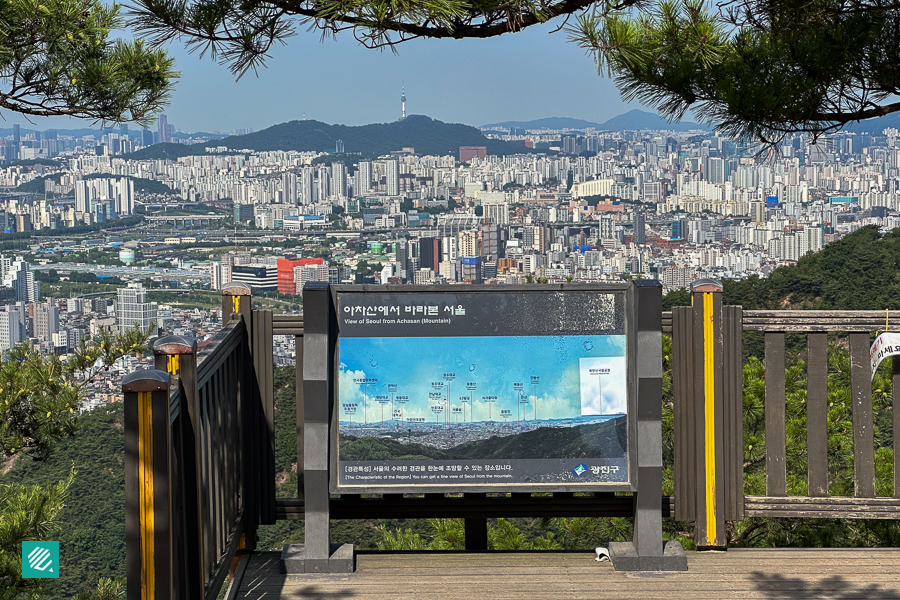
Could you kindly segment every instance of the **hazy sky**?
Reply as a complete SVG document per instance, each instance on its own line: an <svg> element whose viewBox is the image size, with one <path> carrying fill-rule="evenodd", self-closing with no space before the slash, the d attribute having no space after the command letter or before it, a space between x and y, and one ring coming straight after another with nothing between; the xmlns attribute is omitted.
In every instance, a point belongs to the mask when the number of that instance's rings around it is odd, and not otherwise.
<svg viewBox="0 0 900 600"><path fill-rule="evenodd" d="M611 80L599 77L592 58L568 41L564 32L550 33L558 22L487 40L418 40L398 45L398 54L362 48L349 33L322 42L315 32L302 31L283 46L275 47L266 68L237 82L227 68L173 45L170 49L182 74L167 112L170 122L183 131L229 131L241 128L262 129L274 124L305 117L331 123L354 125L395 120L400 116L400 88L405 82L408 114L423 114L445 121L476 125L508 120L526 120L554 116L565 116L601 122L635 107L624 104ZM69 119L42 119L36 122L39 129L83 127L89 124ZM5 113L6 125L17 121L31 128L21 116Z"/></svg>

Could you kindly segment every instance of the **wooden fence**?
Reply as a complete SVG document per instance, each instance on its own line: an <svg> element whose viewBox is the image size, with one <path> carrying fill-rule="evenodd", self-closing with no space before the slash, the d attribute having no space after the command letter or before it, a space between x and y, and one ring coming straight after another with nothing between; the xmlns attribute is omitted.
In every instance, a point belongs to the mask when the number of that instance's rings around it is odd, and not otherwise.
<svg viewBox="0 0 900 600"><path fill-rule="evenodd" d="M875 498L875 448L869 353L871 334L885 327L884 311L745 311L739 306L721 306L721 286L708 280L694 284L691 307L677 307L663 317L664 330L671 326L675 423L675 476L676 518L695 522L698 547L725 547L724 522L748 517L827 518L900 518L900 453L894 453L894 498ZM852 409L854 495L850 497L829 497L827 430L828 400L828 334L848 336ZM762 332L765 344L765 459L766 495L745 496L743 472L744 454L742 358L744 332ZM785 365L785 335L790 333L807 335L807 450L808 496L787 495ZM893 373L894 394L900 393L900 361L896 361ZM900 432L900 411L893 411L893 431Z"/></svg>

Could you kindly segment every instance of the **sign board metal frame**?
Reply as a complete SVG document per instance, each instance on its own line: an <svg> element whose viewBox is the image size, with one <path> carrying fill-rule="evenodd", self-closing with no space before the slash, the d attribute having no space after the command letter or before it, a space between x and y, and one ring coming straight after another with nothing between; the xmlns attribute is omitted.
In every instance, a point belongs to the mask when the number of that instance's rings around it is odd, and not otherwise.
<svg viewBox="0 0 900 600"><path fill-rule="evenodd" d="M323 303L305 303L305 320L308 326L315 322L328 323L328 341L329 355L326 366L328 385L327 406L312 407L316 397L306 396L307 414L319 414L327 419L328 427L325 443L328 449L327 475L329 492L363 494L375 493L520 492L568 492L575 491L634 492L638 490L639 471L637 458L638 438L638 347L641 343L639 316L637 308L641 288L646 296L650 289L623 282L607 284L570 284L503 286L480 285L458 286L369 285L361 286L310 284L308 292L328 294ZM455 295L464 294L556 294L568 292L607 294L623 294L625 306L624 322L626 346L627 411L626 420L627 442L626 451L628 479L623 482L500 483L406 484L343 485L338 481L340 421L340 410L338 382L338 340L340 336L340 317L338 313L341 294ZM303 358L308 361L312 359L308 346ZM324 315L316 306L326 309ZM585 335L594 333L586 330Z"/></svg>

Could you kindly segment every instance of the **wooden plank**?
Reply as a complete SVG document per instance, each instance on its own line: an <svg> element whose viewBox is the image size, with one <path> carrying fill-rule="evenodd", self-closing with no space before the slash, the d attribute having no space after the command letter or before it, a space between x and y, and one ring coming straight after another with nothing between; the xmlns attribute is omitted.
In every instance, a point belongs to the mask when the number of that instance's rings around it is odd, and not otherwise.
<svg viewBox="0 0 900 600"><path fill-rule="evenodd" d="M823 497L828 495L827 441L827 419L828 397L827 393L828 343L826 333L810 333L808 337L807 388L807 429L808 495L815 497Z"/></svg>
<svg viewBox="0 0 900 600"><path fill-rule="evenodd" d="M673 312L672 362L674 429L674 478L675 494L678 499L675 516L677 520L692 521L696 515L695 462L696 427L693 384L693 343L692 312L690 307L674 307Z"/></svg>
<svg viewBox="0 0 900 600"><path fill-rule="evenodd" d="M830 332L837 333L858 332L871 333L883 327L883 323L880 325L859 324L845 323L840 325L802 324L769 324L765 325L761 324L744 324L744 331L775 332L794 332L798 333L817 332Z"/></svg>
<svg viewBox="0 0 900 600"><path fill-rule="evenodd" d="M743 443L743 393L742 370L742 306L724 306L723 311L723 365L724 383L723 394L724 432L725 504L723 508L726 520L742 520L744 516Z"/></svg>
<svg viewBox="0 0 900 600"><path fill-rule="evenodd" d="M875 497L874 442L870 368L869 361L869 335L854 333L849 335L850 349L850 370L853 430L855 496L860 497Z"/></svg>
<svg viewBox="0 0 900 600"><path fill-rule="evenodd" d="M785 406L785 333L766 333L765 338L765 423L766 445L766 489L769 496L786 496L786 459Z"/></svg>
<svg viewBox="0 0 900 600"><path fill-rule="evenodd" d="M898 438L900 438L900 402L897 401L900 399L900 357L892 357L892 385L893 439L893 496L900 499L900 444L898 444Z"/></svg>
<svg viewBox="0 0 900 600"><path fill-rule="evenodd" d="M883 324L885 320L885 311L875 310L861 310L857 311L853 310L748 310L744 312L744 318L804 318L808 319L825 318L835 318L849 320L860 318L880 319Z"/></svg>

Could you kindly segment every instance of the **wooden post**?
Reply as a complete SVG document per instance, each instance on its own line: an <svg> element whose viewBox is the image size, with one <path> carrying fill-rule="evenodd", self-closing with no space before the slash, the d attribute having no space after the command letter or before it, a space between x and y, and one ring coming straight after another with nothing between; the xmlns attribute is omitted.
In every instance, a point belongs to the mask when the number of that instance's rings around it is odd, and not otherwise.
<svg viewBox="0 0 900 600"><path fill-rule="evenodd" d="M696 497L695 542L698 549L724 549L727 544L724 503L725 496L724 409L723 391L724 387L724 354L722 330L722 284L713 280L698 280L692 284L694 379L696 438Z"/></svg>
<svg viewBox="0 0 900 600"><path fill-rule="evenodd" d="M124 403L125 450L126 554L126 600L168 600L174 597L172 572L173 540L175 533L172 526L173 513L170 498L170 448L169 391L170 377L166 372L155 370L139 370L124 376L122 384Z"/></svg>
<svg viewBox="0 0 900 600"><path fill-rule="evenodd" d="M238 377L240 412L242 420L240 431L241 458L243 478L242 483L242 505L244 510L245 534L244 549L251 550L256 548L257 529L260 521L259 512L261 493L258 485L259 461L259 451L262 441L260 430L263 421L260 413L251 350L252 332L253 324L251 287L238 283L230 283L221 288L223 324L236 320L241 320L245 329L244 342L241 346L239 359L241 367Z"/></svg>
<svg viewBox="0 0 900 600"><path fill-rule="evenodd" d="M177 559L176 574L178 593L192 600L202 600L205 581L214 564L215 558L210 553L211 533L204 525L203 515L207 491L202 483L202 451L200 435L198 396L196 387L197 361L197 344L195 339L183 336L166 336L157 340L153 345L156 370L167 372L178 389L179 409L172 433L177 461L177 482L174 486L173 500L179 509L176 521L178 525L178 534L173 552Z"/></svg>
<svg viewBox="0 0 900 600"><path fill-rule="evenodd" d="M259 442L256 466L252 473L258 473L256 484L260 494L258 505L260 524L276 524L276 493L274 411L273 317L272 310L256 310L252 311L252 323L250 339L250 347L255 375L257 404L259 412Z"/></svg>

